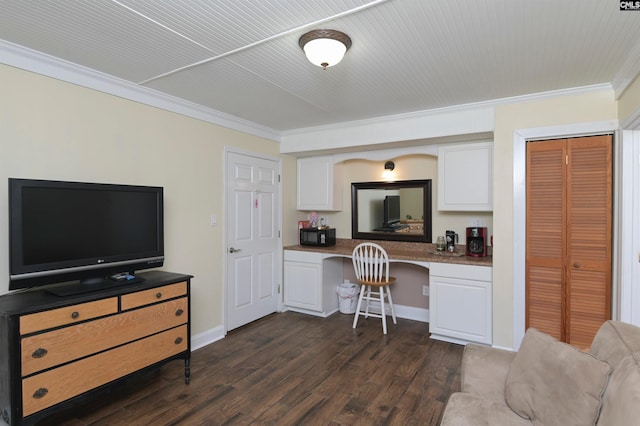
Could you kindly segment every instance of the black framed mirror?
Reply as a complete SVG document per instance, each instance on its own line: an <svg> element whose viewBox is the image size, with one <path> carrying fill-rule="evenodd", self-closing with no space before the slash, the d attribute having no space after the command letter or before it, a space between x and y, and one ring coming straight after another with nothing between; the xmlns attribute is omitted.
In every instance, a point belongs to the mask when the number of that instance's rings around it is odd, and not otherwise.
<svg viewBox="0 0 640 426"><path fill-rule="evenodd" d="M403 241L424 242L430 243L432 239L432 180L416 180L385 182L369 182L351 183L352 239L359 239Z"/></svg>

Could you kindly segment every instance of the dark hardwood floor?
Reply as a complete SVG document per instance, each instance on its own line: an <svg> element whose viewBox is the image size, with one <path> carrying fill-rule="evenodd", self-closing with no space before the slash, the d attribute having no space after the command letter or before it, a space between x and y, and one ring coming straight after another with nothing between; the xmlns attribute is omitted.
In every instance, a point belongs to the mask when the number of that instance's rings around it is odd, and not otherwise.
<svg viewBox="0 0 640 426"><path fill-rule="evenodd" d="M449 394L460 389L460 364L463 346L431 340L428 336L428 324L400 319L395 326L390 320L388 336L383 336L379 318L360 319L357 330L351 328L353 315L336 314L326 319L290 312L272 315L229 333L225 339L193 352L191 366L191 384L184 385L184 363L176 360L128 384L117 392L96 400L84 407L49 418L44 425L220 425L226 424L317 425L438 425Z"/></svg>

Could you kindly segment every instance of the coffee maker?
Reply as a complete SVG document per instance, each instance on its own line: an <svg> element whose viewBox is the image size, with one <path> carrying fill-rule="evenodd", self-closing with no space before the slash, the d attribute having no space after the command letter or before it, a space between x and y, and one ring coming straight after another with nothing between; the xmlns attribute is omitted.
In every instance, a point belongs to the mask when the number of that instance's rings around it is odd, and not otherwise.
<svg viewBox="0 0 640 426"><path fill-rule="evenodd" d="M474 257L482 257L487 256L487 227L467 227L466 230L466 255Z"/></svg>

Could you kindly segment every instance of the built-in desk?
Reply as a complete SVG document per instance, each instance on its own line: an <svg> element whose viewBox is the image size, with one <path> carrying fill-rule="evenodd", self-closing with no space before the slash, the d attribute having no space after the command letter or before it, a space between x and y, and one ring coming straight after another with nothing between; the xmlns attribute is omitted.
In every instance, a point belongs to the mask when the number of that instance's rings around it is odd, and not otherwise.
<svg viewBox="0 0 640 426"><path fill-rule="evenodd" d="M409 263L425 268L429 275L429 329L432 338L462 344L473 342L492 344L492 256L477 258L460 255L465 247L459 246L454 254L437 254L434 244L382 241L374 241L385 248L392 263L396 262ZM284 303L290 310L325 317L338 311L338 302L335 285L343 280L342 258L350 258L354 247L364 240L338 239L336 245L331 247L289 246L284 248Z"/></svg>

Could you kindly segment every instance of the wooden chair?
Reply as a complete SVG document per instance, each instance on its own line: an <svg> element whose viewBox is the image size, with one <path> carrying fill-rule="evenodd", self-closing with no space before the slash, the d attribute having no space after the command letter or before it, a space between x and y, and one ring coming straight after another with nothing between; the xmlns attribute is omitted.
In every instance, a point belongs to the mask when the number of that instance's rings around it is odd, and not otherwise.
<svg viewBox="0 0 640 426"><path fill-rule="evenodd" d="M363 314L366 318L370 316L382 319L383 334L387 334L386 314L385 297L388 301L388 306L395 325L397 323L389 286L397 280L393 277L389 277L389 262L387 253L382 247L374 243L362 243L354 248L352 255L353 264L357 280L361 285L361 289L358 301L353 324L353 328L356 328L359 316ZM374 308L374 312L369 311L372 306Z"/></svg>

